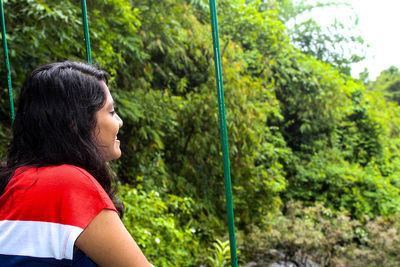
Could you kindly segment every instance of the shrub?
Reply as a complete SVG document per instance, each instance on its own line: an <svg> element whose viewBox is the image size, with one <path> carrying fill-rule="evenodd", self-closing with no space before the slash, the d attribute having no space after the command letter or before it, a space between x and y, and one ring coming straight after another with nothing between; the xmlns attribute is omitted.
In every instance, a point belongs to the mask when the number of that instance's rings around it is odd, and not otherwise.
<svg viewBox="0 0 400 267"><path fill-rule="evenodd" d="M139 189L132 189L126 185L120 187L120 194L126 209L123 221L128 230L150 262L157 266L194 266L198 247L198 242L195 235L190 221L185 225L180 225L175 214L190 214L192 203L191 199L185 199L170 195L167 200L163 200L156 191L146 192Z"/></svg>
<svg viewBox="0 0 400 267"><path fill-rule="evenodd" d="M272 262L281 261L292 262L301 267L309 261L313 261L324 267L337 266L397 266L400 259L398 252L400 248L399 222L394 218L389 220L379 217L372 219L366 217L363 222L356 220L352 220L348 214L341 212L335 212L325 207L321 204L305 208L297 202L290 202L287 206L286 214L272 215L265 219L263 228L255 227L251 233L241 238L240 246L242 253L247 260L261 259Z"/></svg>

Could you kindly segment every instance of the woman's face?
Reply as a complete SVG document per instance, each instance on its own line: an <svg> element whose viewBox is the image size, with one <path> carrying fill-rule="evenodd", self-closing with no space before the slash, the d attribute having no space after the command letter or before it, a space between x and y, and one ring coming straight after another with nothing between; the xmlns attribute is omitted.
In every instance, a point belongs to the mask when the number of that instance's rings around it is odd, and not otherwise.
<svg viewBox="0 0 400 267"><path fill-rule="evenodd" d="M97 122L96 126L94 130L94 135L95 141L97 145L102 153L106 161L110 161L117 158L121 157L120 142L117 138L118 130L122 127L123 123L121 119L116 113L114 109L114 102L109 90L106 84L102 80L102 84L104 88L106 97L105 104L100 110L96 112L96 116Z"/></svg>

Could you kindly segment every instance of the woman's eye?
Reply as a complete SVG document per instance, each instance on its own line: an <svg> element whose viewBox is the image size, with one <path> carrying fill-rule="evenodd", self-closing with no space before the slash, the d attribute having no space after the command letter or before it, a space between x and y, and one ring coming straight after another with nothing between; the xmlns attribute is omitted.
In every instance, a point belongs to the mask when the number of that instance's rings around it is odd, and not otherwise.
<svg viewBox="0 0 400 267"><path fill-rule="evenodd" d="M111 113L109 114L113 115L117 112L114 110L109 112Z"/></svg>

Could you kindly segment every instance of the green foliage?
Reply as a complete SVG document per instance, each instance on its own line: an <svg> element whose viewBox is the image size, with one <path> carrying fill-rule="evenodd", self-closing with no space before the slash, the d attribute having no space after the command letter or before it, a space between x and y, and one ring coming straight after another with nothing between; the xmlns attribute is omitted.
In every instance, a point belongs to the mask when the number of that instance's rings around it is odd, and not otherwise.
<svg viewBox="0 0 400 267"><path fill-rule="evenodd" d="M254 261L261 258L266 262L286 261L300 265L304 265L306 261L312 261L323 267L344 266L397 266L400 258L396 250L400 247L399 228L399 222L396 215L389 219L377 218L372 220L366 216L364 223L350 218L348 213L334 211L317 202L315 206L305 208L298 203L290 202L287 207L286 216L279 214L266 217L262 228L254 228L251 234L241 237L241 250L245 257Z"/></svg>
<svg viewBox="0 0 400 267"><path fill-rule="evenodd" d="M177 214L191 215L193 202L190 198L181 198L170 194L166 200L161 199L160 195L155 190L148 193L137 189L131 189L126 185L120 187L120 191L121 199L125 205L124 223L127 228L148 259L156 266L192 266L195 262L195 256L198 251L198 242L194 234L195 231L190 221L183 225L180 225L176 218Z"/></svg>
<svg viewBox="0 0 400 267"><path fill-rule="evenodd" d="M293 197L304 200L311 205L316 201L323 202L332 209L349 211L354 216L360 219L365 215L372 217L378 214L388 216L399 210L399 188L392 185L392 180L388 177L383 177L377 165L373 162L369 163L366 167L362 167L358 164L352 164L347 162L340 157L340 151L334 150L332 151L327 151L326 154L320 153L315 155L308 163L298 164L296 179L293 190Z"/></svg>
<svg viewBox="0 0 400 267"><path fill-rule="evenodd" d="M9 132L9 128L7 128L0 124L0 161L6 157L7 150L9 139L10 134Z"/></svg>
<svg viewBox="0 0 400 267"><path fill-rule="evenodd" d="M225 241L226 242L221 241L218 239L216 239L213 244L213 247L208 249L212 255L207 258L209 263L212 267L221 267L228 266L230 263L230 253L229 240Z"/></svg>
<svg viewBox="0 0 400 267"><path fill-rule="evenodd" d="M281 112L285 119L280 124L283 134L289 145L294 151L305 151L312 153L324 146L331 143L334 136L335 130L343 116L342 110L347 101L345 93L345 81L341 79L339 73L327 65L305 56L293 52L292 57L287 57L276 62L273 66L274 75L273 78L276 85L276 94L281 106Z"/></svg>
<svg viewBox="0 0 400 267"><path fill-rule="evenodd" d="M388 101L393 101L399 104L400 102L400 72L397 67L392 66L387 69L381 72L381 74L377 77L375 81L369 82L366 87L370 90L378 91L383 93Z"/></svg>
<svg viewBox="0 0 400 267"><path fill-rule="evenodd" d="M370 162L381 159L382 155L382 148L381 139L383 128L382 130L382 125L371 112L373 109L368 99L362 91L360 90L352 92L351 97L352 105L347 108L346 113L346 118L343 122L342 127L340 127L339 133L341 140L340 142L343 147L343 150L346 154L346 159L351 162L351 161L356 162L364 166Z"/></svg>

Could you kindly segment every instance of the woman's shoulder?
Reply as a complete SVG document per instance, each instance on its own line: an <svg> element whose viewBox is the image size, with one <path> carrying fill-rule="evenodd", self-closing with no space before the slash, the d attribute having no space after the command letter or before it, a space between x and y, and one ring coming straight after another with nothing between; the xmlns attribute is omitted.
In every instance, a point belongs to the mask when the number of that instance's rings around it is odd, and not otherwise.
<svg viewBox="0 0 400 267"><path fill-rule="evenodd" d="M105 193L103 188L93 176L89 172L82 168L73 165L63 164L63 165L39 167L33 167L29 166L20 168L15 171L14 175L9 184L9 187L13 187L18 189L23 188L33 188L35 192L40 190L45 191L52 191L63 192L63 194L70 192L72 193L85 191L89 193L100 194L103 198Z"/></svg>
<svg viewBox="0 0 400 267"><path fill-rule="evenodd" d="M40 167L32 166L26 166L20 167L16 169L13 176L16 177L22 175L30 174L40 172L42 176L43 175L56 176L67 176L66 178L73 176L80 176L89 177L93 178L93 177L89 172L84 169L74 165L66 164L61 164L63 165L45 166Z"/></svg>
<svg viewBox="0 0 400 267"><path fill-rule="evenodd" d="M84 191L93 193L98 194L103 198L104 198L106 194L103 188L95 178L86 170L77 166L64 164L65 165L43 167L39 168L38 171L39 182L44 183L52 187L56 190L63 190L64 192L68 191L75 192L80 192Z"/></svg>
<svg viewBox="0 0 400 267"><path fill-rule="evenodd" d="M92 176L89 172L82 168L74 165L64 164L62 165L39 167L40 172L47 174L55 175L60 176L77 176L92 177Z"/></svg>
<svg viewBox="0 0 400 267"><path fill-rule="evenodd" d="M67 185L83 183L87 184L92 185L97 183L96 179L87 171L84 169L73 165L63 164L64 165L42 167L38 168L38 176L44 180L49 180L53 184Z"/></svg>
<svg viewBox="0 0 400 267"><path fill-rule="evenodd" d="M96 179L85 170L76 166L70 165L60 165L56 166L47 166L43 167L27 166L20 167L16 169L10 181L4 191L12 191L20 189L32 191L43 190L51 189L55 190L72 188L77 186L82 188L82 185L98 187Z"/></svg>

